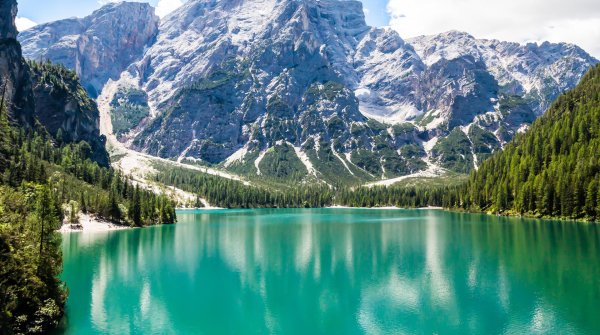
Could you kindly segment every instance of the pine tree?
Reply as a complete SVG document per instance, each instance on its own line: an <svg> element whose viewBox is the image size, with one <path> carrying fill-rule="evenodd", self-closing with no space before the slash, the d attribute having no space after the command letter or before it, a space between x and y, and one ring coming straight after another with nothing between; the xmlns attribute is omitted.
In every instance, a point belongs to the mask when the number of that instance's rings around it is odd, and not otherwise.
<svg viewBox="0 0 600 335"><path fill-rule="evenodd" d="M108 206L109 206L108 210L109 214L108 212L109 217L112 221L120 223L122 218L121 217L121 211L119 207L119 205L117 201L117 195L115 190L111 190L109 193Z"/></svg>
<svg viewBox="0 0 600 335"><path fill-rule="evenodd" d="M85 200L85 196L83 192L81 192L80 195L80 202L81 210L83 214L87 214L88 210L87 209L86 201Z"/></svg>
<svg viewBox="0 0 600 335"><path fill-rule="evenodd" d="M8 120L8 118L4 101L4 97L2 95L0 105L0 173L4 172L8 168L9 164L11 149L11 132Z"/></svg>
<svg viewBox="0 0 600 335"><path fill-rule="evenodd" d="M130 202L129 212L129 216L135 226L140 227L142 226L142 213L141 208L140 191L138 186L137 185L132 193L132 198Z"/></svg>
<svg viewBox="0 0 600 335"><path fill-rule="evenodd" d="M44 247L48 239L48 235L51 235L57 227L58 217L57 213L55 211L55 205L54 200L47 186L40 186L36 193L36 215L40 226L39 229L39 259L38 268L41 267L44 262Z"/></svg>

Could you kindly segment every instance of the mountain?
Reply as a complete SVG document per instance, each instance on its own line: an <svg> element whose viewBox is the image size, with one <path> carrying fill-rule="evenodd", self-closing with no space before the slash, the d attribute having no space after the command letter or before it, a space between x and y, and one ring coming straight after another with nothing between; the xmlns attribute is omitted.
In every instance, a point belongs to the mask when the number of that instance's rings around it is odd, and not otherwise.
<svg viewBox="0 0 600 335"><path fill-rule="evenodd" d="M278 180L321 181L328 183L361 183L402 176L425 170L438 172L440 167L460 172L469 172L542 114L554 98L577 83L590 66L599 62L578 47L568 44L521 44L477 39L465 33L453 32L404 40L393 30L368 27L359 1L318 0L191 0L160 22L154 42L146 49L140 48L134 53L142 55L122 73L119 79L108 83L100 100L110 102L104 107L110 111L116 134L128 147L160 157L219 167L248 176ZM33 43L41 33L32 31L20 37L28 54L35 55L39 48ZM97 32L94 39L108 43L103 34ZM135 23L142 18L130 17Z"/></svg>
<svg viewBox="0 0 600 335"><path fill-rule="evenodd" d="M55 63L60 63L77 72L83 85L93 97L97 97L106 82L110 79L118 79L120 73L141 56L145 47L149 46L153 42L158 30L159 19L154 13L154 9L146 3L124 3L111 3L94 12L89 16L82 19L72 18L36 26L29 30L22 32L19 36L26 58L41 61L49 60Z"/></svg>
<svg viewBox="0 0 600 335"><path fill-rule="evenodd" d="M545 114L535 121L527 133L518 135L503 151L496 154L482 164L479 170L472 175L467 186L462 206L487 211L575 219L600 220L600 64L587 73L576 88L560 96L551 106Z"/></svg>
<svg viewBox="0 0 600 335"><path fill-rule="evenodd" d="M60 136L60 144L85 141L90 145L91 157L102 166L108 166L109 162L108 154L105 148L105 138L99 134L99 112L95 102L89 98L86 92L81 86L77 77L73 72L61 66L28 62L23 58L20 43L16 40L17 32L14 22L17 11L17 2L11 1L3 1L0 7L0 77L2 81L3 102L8 111L13 123L23 127L45 133L56 141Z"/></svg>

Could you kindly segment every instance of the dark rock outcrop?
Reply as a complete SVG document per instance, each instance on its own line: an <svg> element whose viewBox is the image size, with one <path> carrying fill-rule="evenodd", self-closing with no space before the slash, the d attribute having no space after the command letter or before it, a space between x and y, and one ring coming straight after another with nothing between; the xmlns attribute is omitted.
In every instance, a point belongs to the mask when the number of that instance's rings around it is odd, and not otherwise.
<svg viewBox="0 0 600 335"><path fill-rule="evenodd" d="M33 121L31 112L34 106L29 69L22 56L21 47L16 39L17 31L14 21L17 13L17 4L16 0L3 0L0 5L0 90L4 91L5 104L12 118L21 122L29 123Z"/></svg>

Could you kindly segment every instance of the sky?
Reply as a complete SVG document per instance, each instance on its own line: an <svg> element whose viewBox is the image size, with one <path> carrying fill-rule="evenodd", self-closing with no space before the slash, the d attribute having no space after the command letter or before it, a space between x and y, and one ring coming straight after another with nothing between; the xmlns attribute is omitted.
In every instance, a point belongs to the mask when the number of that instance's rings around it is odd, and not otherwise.
<svg viewBox="0 0 600 335"><path fill-rule="evenodd" d="M364 5L367 23L373 26L381 27L388 26L398 31L403 38L432 34L453 30L465 31L479 38L492 38L523 43L548 41L555 42L567 42L577 44L600 60L600 0L438 0L361 0ZM104 4L116 0L19 0L19 13L16 25L22 30L37 24L75 16L80 17L87 15ZM157 14L162 17L188 0L135 0L149 3L157 7Z"/></svg>

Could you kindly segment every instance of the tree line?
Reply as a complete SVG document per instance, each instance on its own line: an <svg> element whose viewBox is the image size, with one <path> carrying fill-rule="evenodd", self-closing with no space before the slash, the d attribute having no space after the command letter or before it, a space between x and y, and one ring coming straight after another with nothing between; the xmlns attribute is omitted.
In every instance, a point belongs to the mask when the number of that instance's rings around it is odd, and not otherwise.
<svg viewBox="0 0 600 335"><path fill-rule="evenodd" d="M339 186L291 184L286 188L275 188L245 185L239 181L203 174L187 169L175 167L173 168L161 167L153 179L157 182L175 187L197 195L197 199L193 206L199 208L203 206L200 198L204 199L214 206L226 208L319 208L337 205L353 207L380 207L395 206L405 208L413 208L433 206L442 207L453 203L456 188L446 187L403 187L395 186L359 187L355 188Z"/></svg>
<svg viewBox="0 0 600 335"><path fill-rule="evenodd" d="M35 131L11 125L3 105L0 115L0 333L13 334L45 333L56 327L63 314L66 297L66 291L58 276L62 269L61 238L56 231L64 220L76 222L78 213L83 212L123 224L135 226L176 222L175 205L169 198L143 189L113 169L102 167L90 159L91 149L88 143L63 143L59 137L53 139L43 131Z"/></svg>

